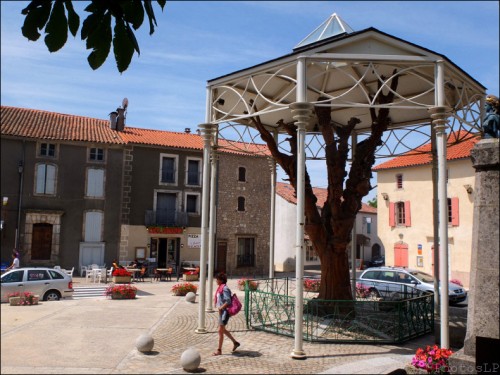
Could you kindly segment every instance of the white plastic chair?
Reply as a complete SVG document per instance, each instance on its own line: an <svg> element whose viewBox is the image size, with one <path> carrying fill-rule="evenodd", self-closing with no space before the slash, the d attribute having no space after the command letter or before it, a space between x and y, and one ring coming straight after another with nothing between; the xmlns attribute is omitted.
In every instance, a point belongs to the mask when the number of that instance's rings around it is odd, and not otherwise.
<svg viewBox="0 0 500 375"><path fill-rule="evenodd" d="M90 282L94 283L95 281L95 277L96 273L95 273L94 269L87 269L86 276L86 282L92 281Z"/></svg>
<svg viewBox="0 0 500 375"><path fill-rule="evenodd" d="M73 266L71 270L69 270L65 269L64 271L71 277L73 276L74 268Z"/></svg>
<svg viewBox="0 0 500 375"><path fill-rule="evenodd" d="M57 265L53 267L55 268L53 269L59 269L60 271L61 267L58 265Z"/></svg>
<svg viewBox="0 0 500 375"><path fill-rule="evenodd" d="M102 268L98 270L97 269L96 275L96 279L98 279L94 282L100 283L102 281L106 282L106 277L107 273L106 268Z"/></svg>

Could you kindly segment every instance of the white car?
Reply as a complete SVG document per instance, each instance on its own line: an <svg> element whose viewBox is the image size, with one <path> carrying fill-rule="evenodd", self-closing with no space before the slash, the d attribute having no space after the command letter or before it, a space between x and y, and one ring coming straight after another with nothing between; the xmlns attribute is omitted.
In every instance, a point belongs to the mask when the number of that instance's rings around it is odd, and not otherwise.
<svg viewBox="0 0 500 375"><path fill-rule="evenodd" d="M8 298L9 294L19 292L19 293L30 292L40 296L40 300L51 301L57 300L64 298L72 297L74 291L73 286L72 277L65 273L57 269L40 267L28 267L24 268L12 269L1 275L1 302L8 302Z"/></svg>
<svg viewBox="0 0 500 375"><path fill-rule="evenodd" d="M433 276L418 270L394 267L376 267L367 269L363 272L357 281L366 288L368 288L371 295L376 297L381 296L385 297L399 293L400 295L403 290L407 290L411 287L425 293L434 293L434 280ZM449 303L453 304L461 302L465 300L467 296L467 292L460 286L450 282L448 286L449 292Z"/></svg>

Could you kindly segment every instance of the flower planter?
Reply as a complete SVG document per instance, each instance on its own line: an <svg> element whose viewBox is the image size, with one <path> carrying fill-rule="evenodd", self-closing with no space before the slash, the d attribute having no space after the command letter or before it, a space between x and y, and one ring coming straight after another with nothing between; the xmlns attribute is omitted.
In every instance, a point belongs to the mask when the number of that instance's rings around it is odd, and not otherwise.
<svg viewBox="0 0 500 375"><path fill-rule="evenodd" d="M191 275L187 274L183 274L183 280L186 281L197 281L199 276L198 274L193 274Z"/></svg>
<svg viewBox="0 0 500 375"><path fill-rule="evenodd" d="M407 374L428 374L428 373L425 369L417 368L414 366L410 364L406 364L404 370L405 370Z"/></svg>
<svg viewBox="0 0 500 375"><path fill-rule="evenodd" d="M130 283L131 281L131 276L112 276L112 279L113 283Z"/></svg>
<svg viewBox="0 0 500 375"><path fill-rule="evenodd" d="M111 295L111 299L134 299L136 298L136 294L135 293L132 295L124 295L120 293L114 293Z"/></svg>
<svg viewBox="0 0 500 375"><path fill-rule="evenodd" d="M10 306L19 306L21 302L21 297L11 297L10 296L9 301Z"/></svg>

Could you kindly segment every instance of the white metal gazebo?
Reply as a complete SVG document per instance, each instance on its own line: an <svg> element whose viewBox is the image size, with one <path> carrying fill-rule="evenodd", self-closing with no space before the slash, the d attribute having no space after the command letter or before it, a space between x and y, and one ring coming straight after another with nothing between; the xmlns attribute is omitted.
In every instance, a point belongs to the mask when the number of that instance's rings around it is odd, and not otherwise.
<svg viewBox="0 0 500 375"><path fill-rule="evenodd" d="M201 265L209 261L209 297L212 292L215 222L213 214L215 203L215 148L237 148L241 151L256 152L248 147L259 138L249 119L257 115L281 146L285 146L280 140L285 129L279 124L296 122L298 137L296 252L296 279L300 281L303 277L304 212L304 174L306 159L323 159L324 146L317 129L317 119L312 109L316 106L330 108L332 121L341 126L354 116L360 120L351 134L351 154L354 145L369 134L371 122L370 111L390 107L390 124L376 157L392 157L431 141L436 146L438 177L437 181L439 229L435 244L439 249L439 277L442 283L448 284L447 257L448 240L447 225L446 158L447 128L451 131L479 132L486 93L484 87L442 54L437 53L372 28L354 32L335 12L321 25L297 45L290 54L208 81L206 116L205 123L200 126L204 140ZM295 317L295 345L292 358L305 358L302 346L302 283L297 281ZM211 296L206 307L206 269L202 267L200 273L200 296L198 333L205 332L205 310L212 311ZM443 288L440 305L442 347L448 347L448 290ZM393 103L377 104L378 95L389 92L391 83L397 76L399 81ZM269 276L273 276L271 256ZM272 210L270 226L274 228ZM273 241L271 237L271 255L273 250ZM275 181L275 168L272 172Z"/></svg>

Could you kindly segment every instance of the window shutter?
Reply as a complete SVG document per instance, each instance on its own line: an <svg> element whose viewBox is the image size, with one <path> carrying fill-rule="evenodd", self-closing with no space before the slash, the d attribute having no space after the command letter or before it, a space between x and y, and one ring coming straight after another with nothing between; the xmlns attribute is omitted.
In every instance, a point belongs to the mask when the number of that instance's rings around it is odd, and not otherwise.
<svg viewBox="0 0 500 375"><path fill-rule="evenodd" d="M451 198L451 216L452 214L451 221L451 225L454 226L458 226L459 224L459 201L458 197L454 197L456 198Z"/></svg>
<svg viewBox="0 0 500 375"><path fill-rule="evenodd" d="M411 220L410 205L410 201L405 201L405 226L410 227L411 225Z"/></svg>
<svg viewBox="0 0 500 375"><path fill-rule="evenodd" d="M389 204L389 224L391 227L395 227L395 203L391 202Z"/></svg>
<svg viewBox="0 0 500 375"><path fill-rule="evenodd" d="M36 184L35 193L41 194L45 193L45 164L38 164L37 166L36 179Z"/></svg>

